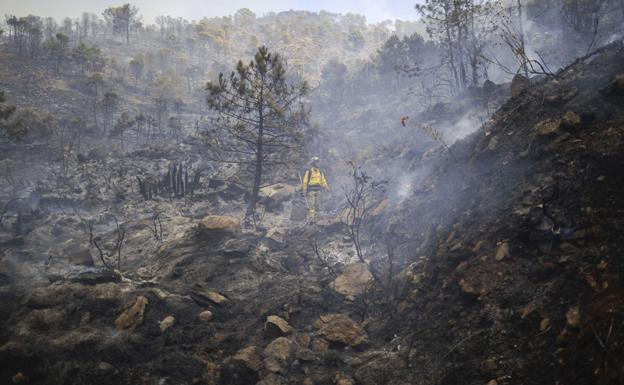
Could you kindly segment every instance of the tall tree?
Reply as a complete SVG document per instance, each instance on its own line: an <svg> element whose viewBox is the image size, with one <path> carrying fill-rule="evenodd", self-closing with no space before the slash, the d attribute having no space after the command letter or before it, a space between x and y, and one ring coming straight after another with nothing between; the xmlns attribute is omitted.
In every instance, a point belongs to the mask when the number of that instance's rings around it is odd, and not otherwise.
<svg viewBox="0 0 624 385"><path fill-rule="evenodd" d="M115 112L118 104L118 95L114 92L106 92L103 97L104 119L104 128L103 133L105 134L111 128L114 117Z"/></svg>
<svg viewBox="0 0 624 385"><path fill-rule="evenodd" d="M49 40L54 38L55 34L57 33L58 25L55 19L51 17L47 17L44 21L45 25L44 30L45 28L45 38Z"/></svg>
<svg viewBox="0 0 624 385"><path fill-rule="evenodd" d="M164 133L165 126L168 121L168 111L172 101L181 97L181 87L184 81L174 73L170 72L165 74L162 74L155 79L151 92L157 118L158 128L158 134Z"/></svg>
<svg viewBox="0 0 624 385"><path fill-rule="evenodd" d="M457 47L458 32L457 23L457 19L455 11L455 0L429 0L424 4L418 4L414 7L423 17L427 25L427 31L431 37L438 40L446 47L447 61L451 75L457 88L462 88L462 83L460 77L461 68L458 68Z"/></svg>
<svg viewBox="0 0 624 385"><path fill-rule="evenodd" d="M247 217L254 217L263 175L263 167L268 166L273 167L288 164L294 152L299 149L303 135L302 123L307 119L308 111L302 99L308 92L307 82L295 83L287 82L286 69L280 56L269 52L267 47L261 46L253 59L247 66L241 60L229 77L219 74L218 80L207 84L209 95L207 99L209 107L219 113L216 122L216 132L212 139L218 159L225 162L246 164L253 167L253 182L251 188L251 197L247 211Z"/></svg>
<svg viewBox="0 0 624 385"><path fill-rule="evenodd" d="M230 42L231 37L230 34L230 25L228 22L221 20L208 19L204 18L198 23L196 30L199 41L211 49L218 57L223 58L226 56Z"/></svg>
<svg viewBox="0 0 624 385"><path fill-rule="evenodd" d="M56 71L59 71L61 67L61 63L67 58L69 57L69 37L62 33L57 33L55 37L46 41L46 48L49 56L51 60L50 61L54 64Z"/></svg>
<svg viewBox="0 0 624 385"><path fill-rule="evenodd" d="M70 131L73 136L76 148L76 151L80 151L82 143L83 132L86 125L84 120L80 117L75 117L69 121L68 127Z"/></svg>
<svg viewBox="0 0 624 385"><path fill-rule="evenodd" d="M118 136L120 141L121 149L123 152L124 148L125 140L124 133L128 130L132 128L136 123L135 118L133 120L128 112L124 111L116 121L110 136Z"/></svg>
<svg viewBox="0 0 624 385"><path fill-rule="evenodd" d="M100 49L95 46L88 46L82 43L81 43L74 47L71 53L71 56L74 62L79 65L82 73L84 74L88 71L95 72L100 70L104 67L105 59L102 54Z"/></svg>
<svg viewBox="0 0 624 385"><path fill-rule="evenodd" d="M8 136L10 138L14 138L20 136L13 130L13 126L9 122L9 118L15 113L16 109L14 106L6 106L6 96L4 91L0 91L0 134Z"/></svg>
<svg viewBox="0 0 624 385"><path fill-rule="evenodd" d="M129 66L130 71L135 79L135 87L138 86L138 81L142 78L145 68L145 64L144 57L142 54L138 54L130 61Z"/></svg>
<svg viewBox="0 0 624 385"><path fill-rule="evenodd" d="M6 23L9 28L9 37L12 42L14 48L18 55L18 56L22 56L24 49L27 45L28 41L29 27L27 18L21 17L19 18L13 15L5 15Z"/></svg>
<svg viewBox="0 0 624 385"><path fill-rule="evenodd" d="M350 31L347 37L347 47L352 50L357 51L361 50L364 46L365 44L365 40L364 36L361 31L357 30L353 29L355 30Z"/></svg>
<svg viewBox="0 0 624 385"><path fill-rule="evenodd" d="M107 8L103 13L105 19L113 25L113 34L125 33L127 45L130 43L130 30L132 26L140 21L140 17L138 15L138 8L127 3L121 6Z"/></svg>
<svg viewBox="0 0 624 385"><path fill-rule="evenodd" d="M140 136L143 132L147 121L147 117L142 113L137 114L134 119L135 120L135 124L134 124L136 136L136 146L138 146L140 141Z"/></svg>
<svg viewBox="0 0 624 385"><path fill-rule="evenodd" d="M591 51L595 45L598 38L601 21L607 13L610 0L564 0L562 6L562 12L563 18L572 33L576 34L577 39L582 41L586 39L588 46L586 52Z"/></svg>
<svg viewBox="0 0 624 385"><path fill-rule="evenodd" d="M73 31L73 23L71 19L72 18L67 17L63 19L63 33L68 36L71 36Z"/></svg>
<svg viewBox="0 0 624 385"><path fill-rule="evenodd" d="M155 110L156 110L157 120L156 119L158 135L162 134L164 128L164 124L168 110L168 99L163 96L157 96L153 99Z"/></svg>
<svg viewBox="0 0 624 385"><path fill-rule="evenodd" d="M520 48L523 53L526 53L525 40L524 26L523 13L523 8L521 0L517 0L518 25L519 31L519 36ZM526 63L523 63L522 66L525 77L528 77L528 68Z"/></svg>
<svg viewBox="0 0 624 385"><path fill-rule="evenodd" d="M462 90L471 85L475 87L479 85L479 67L483 64L482 59L485 43L489 40L488 35L494 31L495 25L491 18L495 17L495 13L499 0L428 0L423 4L416 4L416 10L423 16L429 35L444 46L446 51L445 60L454 83L456 90ZM472 72L470 77L468 73L469 68Z"/></svg>
<svg viewBox="0 0 624 385"><path fill-rule="evenodd" d="M94 73L87 78L87 86L89 86L91 95L93 96L92 103L93 116L95 128L96 131L98 131L98 126L97 111L99 92L100 87L104 84L104 79L101 73Z"/></svg>
<svg viewBox="0 0 624 385"><path fill-rule="evenodd" d="M237 11L234 15L234 23L238 26L245 28L245 27L249 28L256 19L256 15L252 11L247 8L242 8Z"/></svg>
<svg viewBox="0 0 624 385"><path fill-rule="evenodd" d="M89 32L90 20L90 14L86 12L83 12L81 18L80 22L80 26L81 38L85 38L88 37Z"/></svg>
<svg viewBox="0 0 624 385"><path fill-rule="evenodd" d="M38 54L43 34L44 29L43 22L40 17L30 15L22 19L24 24L24 34L25 32L29 52L32 59Z"/></svg>
<svg viewBox="0 0 624 385"><path fill-rule="evenodd" d="M182 120L181 116L182 112L182 108L184 107L184 103L181 98L177 98L172 101L172 105L176 116L170 118L170 122L171 134L173 138L178 139L182 131Z"/></svg>

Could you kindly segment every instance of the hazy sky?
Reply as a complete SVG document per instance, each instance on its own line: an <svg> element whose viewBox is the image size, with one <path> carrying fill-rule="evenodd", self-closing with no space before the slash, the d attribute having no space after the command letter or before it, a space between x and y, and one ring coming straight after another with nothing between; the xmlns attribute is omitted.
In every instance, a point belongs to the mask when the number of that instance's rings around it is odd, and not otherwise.
<svg viewBox="0 0 624 385"><path fill-rule="evenodd" d="M51 16L59 19L66 16L77 17L84 11L100 14L106 7L130 2L138 7L146 22L151 23L157 15L167 15L177 17L183 17L189 20L198 20L205 16L221 16L233 14L239 9L245 7L250 9L259 15L272 11L299 10L319 11L324 10L336 13L356 13L366 15L368 22L376 22L387 19L394 19L411 20L416 18L414 7L416 0L256 0L252 1L236 0L122 0L115 1L108 0L0 0L0 14L14 14L21 16L32 14L43 16Z"/></svg>

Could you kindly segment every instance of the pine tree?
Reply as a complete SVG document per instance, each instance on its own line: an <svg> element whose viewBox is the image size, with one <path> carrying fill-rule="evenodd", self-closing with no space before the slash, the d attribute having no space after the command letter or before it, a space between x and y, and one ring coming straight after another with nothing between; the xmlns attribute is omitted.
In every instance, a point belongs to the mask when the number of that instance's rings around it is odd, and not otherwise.
<svg viewBox="0 0 624 385"><path fill-rule="evenodd" d="M289 164L289 159L300 147L303 135L302 123L307 119L308 112L302 100L309 90L306 82L292 83L287 80L286 69L280 56L271 52L263 46L258 49L253 60L247 66L240 60L235 70L228 78L221 73L216 82L208 82L208 106L219 114L216 120L216 132L211 143L219 160L232 163L239 163L253 166L253 182L250 201L247 212L247 217L254 216L263 176L263 168Z"/></svg>
<svg viewBox="0 0 624 385"><path fill-rule="evenodd" d="M103 13L104 18L113 24L113 33L125 33L126 39L126 43L130 44L130 28L135 24L140 22L140 18L138 16L138 8L129 4L125 4L117 7L108 7Z"/></svg>

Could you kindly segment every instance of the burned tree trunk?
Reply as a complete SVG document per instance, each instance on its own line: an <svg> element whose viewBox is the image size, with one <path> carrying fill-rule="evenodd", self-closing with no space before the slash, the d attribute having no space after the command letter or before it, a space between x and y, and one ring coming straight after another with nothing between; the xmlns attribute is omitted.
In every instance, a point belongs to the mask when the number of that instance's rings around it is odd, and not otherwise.
<svg viewBox="0 0 624 385"><path fill-rule="evenodd" d="M139 187L139 191L145 200L151 200L155 196L159 196L170 199L183 197L189 194L193 194L195 189L199 187L200 181L200 171L194 171L192 182L189 178L189 166L182 163L177 164L173 162L169 165L167 173L160 178L157 178L155 182L150 182L149 178L142 179L137 176Z"/></svg>

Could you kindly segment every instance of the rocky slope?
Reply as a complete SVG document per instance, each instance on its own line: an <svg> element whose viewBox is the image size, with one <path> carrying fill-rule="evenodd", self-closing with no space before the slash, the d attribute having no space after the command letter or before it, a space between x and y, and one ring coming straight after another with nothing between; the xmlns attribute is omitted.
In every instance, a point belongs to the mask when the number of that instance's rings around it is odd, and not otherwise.
<svg viewBox="0 0 624 385"><path fill-rule="evenodd" d="M367 266L355 263L353 246L344 236L339 217L330 216L309 227L289 215L298 206L292 186L265 190L262 204L268 209L262 226L252 229L237 222L246 194L236 184L235 171L210 170L211 181L194 195L178 200L158 199L144 203L135 191L114 206L95 208L86 191L52 192L30 218L30 227L17 237L3 234L0 270L0 383L65 384L405 384L615 384L624 381L621 365L624 312L621 282L622 214L624 103L624 52L620 42L582 60L560 73L558 78L541 80L504 104L478 132L453 145L453 158L442 150L403 154L412 171L427 170L402 201L376 206L370 228L374 238L379 227L389 225L395 245L394 277L390 285L374 284ZM89 242L83 223L93 223L103 249L114 260L116 229L110 217L99 215L102 208L118 215L127 234L120 272L103 269L94 247L76 252L61 240ZM162 212L165 232L153 231L155 212ZM377 273L387 267L385 257L371 262ZM91 165L92 174L105 169L112 167L104 162ZM142 154L112 162L139 162ZM113 200L116 189L95 194ZM56 211L63 197L73 203ZM119 184L135 179L131 171Z"/></svg>
<svg viewBox="0 0 624 385"><path fill-rule="evenodd" d="M403 337L403 354L416 378L427 378L423 383L466 384L478 383L503 384L615 384L624 381L621 364L624 312L622 297L622 212L624 205L621 194L624 181L622 177L624 117L623 44L618 43L579 61L559 74L558 78L545 80L508 101L478 133L452 147L457 160L437 164L419 191L403 204L402 214L396 220L416 245L426 241L415 229L431 228L435 242L429 242L424 250L428 257L425 269L415 271L417 278L411 288L399 293L400 305L396 329Z"/></svg>

